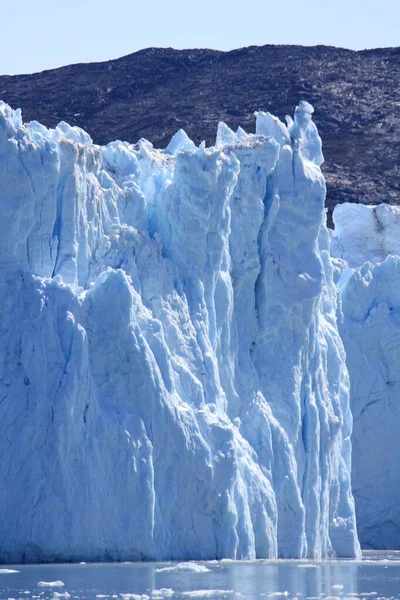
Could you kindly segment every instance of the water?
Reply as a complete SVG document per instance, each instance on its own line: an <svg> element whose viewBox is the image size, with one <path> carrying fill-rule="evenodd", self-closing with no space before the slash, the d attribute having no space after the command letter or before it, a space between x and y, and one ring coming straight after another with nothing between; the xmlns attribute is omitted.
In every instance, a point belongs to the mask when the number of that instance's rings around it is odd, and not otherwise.
<svg viewBox="0 0 400 600"><path fill-rule="evenodd" d="M16 599L51 600L58 598L85 599L152 600L169 597L173 600L187 600L191 598L264 600L268 599L323 600L342 599L357 600L400 599L400 552L365 552L363 561L242 561L225 561L198 563L190 563L190 568L195 569L200 564L201 572L183 570L182 563L138 563L39 565L0 565L0 600ZM49 582L63 581L64 587L39 587L39 582ZM5 573L6 569L19 571L16 573Z"/></svg>

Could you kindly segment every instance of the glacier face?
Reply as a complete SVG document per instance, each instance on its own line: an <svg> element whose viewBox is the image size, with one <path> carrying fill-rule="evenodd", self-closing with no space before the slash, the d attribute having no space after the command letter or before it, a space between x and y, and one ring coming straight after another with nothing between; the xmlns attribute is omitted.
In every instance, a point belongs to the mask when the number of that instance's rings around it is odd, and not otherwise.
<svg viewBox="0 0 400 600"><path fill-rule="evenodd" d="M302 102L286 126L268 113L257 113L256 136L219 125L215 148L196 147L181 130L163 152L143 140L134 146L120 141L99 148L84 131L62 123L52 131L35 122L23 125L20 112L0 103L0 295L3 309L0 330L0 479L0 557L2 561L176 559L359 556L350 474L352 418L349 407L349 379L336 320L337 299L324 212L325 184L319 167L323 159L310 105Z"/></svg>
<svg viewBox="0 0 400 600"><path fill-rule="evenodd" d="M339 258L338 270L343 318L339 320L340 330L345 347L351 384L351 404L354 421L352 440L352 486L355 499L359 538L363 547L383 549L400 549L400 445L398 440L400 421L400 352L400 207L386 205L370 206L343 204L335 208L334 215L335 228L331 248L332 254Z"/></svg>

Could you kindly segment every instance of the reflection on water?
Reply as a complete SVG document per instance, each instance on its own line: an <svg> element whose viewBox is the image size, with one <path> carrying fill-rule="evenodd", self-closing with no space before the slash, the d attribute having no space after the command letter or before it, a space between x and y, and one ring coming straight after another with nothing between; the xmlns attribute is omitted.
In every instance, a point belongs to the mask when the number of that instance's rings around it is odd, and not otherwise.
<svg viewBox="0 0 400 600"><path fill-rule="evenodd" d="M206 568L199 569L192 562L189 566L176 563L139 563L105 564L0 566L0 600L16 599L51 600L58 598L138 600L169 598L176 600L187 600L191 598L225 598L253 600L292 598L298 600L359 599L372 600L386 598L400 599L400 552L369 552L364 553L364 561L250 561L246 562L222 561L202 563ZM165 571L164 566L174 567Z"/></svg>

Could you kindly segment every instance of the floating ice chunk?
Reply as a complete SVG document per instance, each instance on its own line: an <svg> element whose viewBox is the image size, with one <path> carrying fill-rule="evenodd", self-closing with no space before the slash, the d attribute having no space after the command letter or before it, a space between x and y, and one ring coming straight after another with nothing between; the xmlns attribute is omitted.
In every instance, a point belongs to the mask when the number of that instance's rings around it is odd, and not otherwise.
<svg viewBox="0 0 400 600"><path fill-rule="evenodd" d="M204 573L211 572L206 566L190 562L184 562L175 565L164 567L159 568L155 569L155 572L181 572Z"/></svg>
<svg viewBox="0 0 400 600"><path fill-rule="evenodd" d="M235 593L234 590L228 590L212 589L208 590L204 589L202 590L197 590L182 592L182 596L190 598L210 598L223 597L231 595Z"/></svg>
<svg viewBox="0 0 400 600"><path fill-rule="evenodd" d="M156 596L159 598L168 598L173 596L174 594L174 590L170 588L162 588L160 589L156 589L151 592L152 596Z"/></svg>
<svg viewBox="0 0 400 600"><path fill-rule="evenodd" d="M0 569L0 574L13 574L21 572L19 571L14 569L10 569L4 568L5 569Z"/></svg>
<svg viewBox="0 0 400 600"><path fill-rule="evenodd" d="M47 587L49 588L62 587L65 585L64 582L60 581L61 580L58 580L54 581L47 581L49 582L43 581L39 581L38 584L39 587Z"/></svg>

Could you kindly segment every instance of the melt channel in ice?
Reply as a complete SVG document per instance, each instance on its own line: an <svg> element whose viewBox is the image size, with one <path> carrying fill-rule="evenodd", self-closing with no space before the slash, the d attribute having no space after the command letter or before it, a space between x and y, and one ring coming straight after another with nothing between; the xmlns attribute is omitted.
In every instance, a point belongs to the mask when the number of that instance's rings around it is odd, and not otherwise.
<svg viewBox="0 0 400 600"><path fill-rule="evenodd" d="M286 126L268 113L257 113L256 136L220 124L215 147L196 146L180 131L163 152L142 139L136 146L118 141L99 148L84 131L61 122L53 131L35 122L22 124L21 113L0 104L0 292L2 311L0 330L0 557L2 561L184 559L359 556L350 474L352 417L349 408L348 372L336 321L337 299L325 225L321 142L311 118L312 107L304 101Z"/></svg>
<svg viewBox="0 0 400 600"><path fill-rule="evenodd" d="M351 406L354 419L354 427L352 437L352 486L356 505L357 523L360 541L363 547L378 549L400 549L400 447L399 440L400 418L400 207L383 204L378 206L343 204L336 207L333 214L335 226L331 247L332 255L338 258L337 262L343 318L338 320L340 331L345 347L351 384Z"/></svg>

